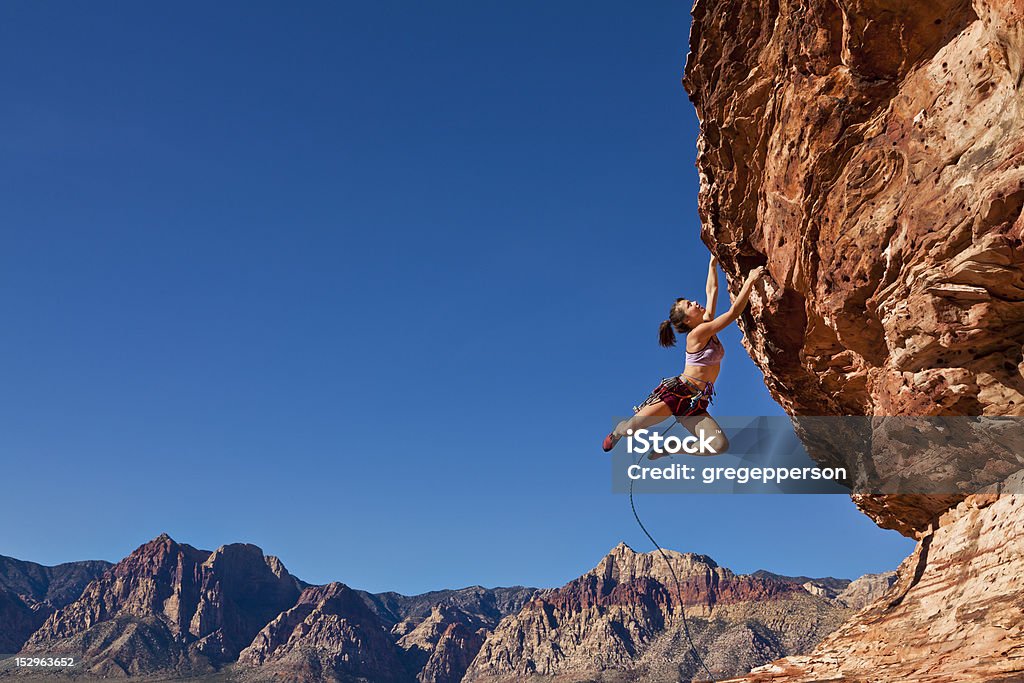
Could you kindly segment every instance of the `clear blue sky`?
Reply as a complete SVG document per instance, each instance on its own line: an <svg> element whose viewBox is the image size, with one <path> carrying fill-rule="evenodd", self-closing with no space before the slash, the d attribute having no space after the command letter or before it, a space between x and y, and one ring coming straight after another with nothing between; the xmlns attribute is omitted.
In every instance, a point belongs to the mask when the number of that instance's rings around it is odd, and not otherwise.
<svg viewBox="0 0 1024 683"><path fill-rule="evenodd" d="M661 377L679 372L682 352L656 346L656 328L674 297L700 294L708 255L697 235L694 113L680 84L690 21L686 2L649 2L638 12L619 2L507 2L242 3L10 2L0 7L0 59L7 65L0 119L0 316L0 457L5 479L0 504L0 553L49 563L86 558L118 559L161 531L202 548L239 540L258 544L307 581L341 580L360 588L412 592L474 584L558 585L585 571L620 540L647 551L624 497L611 494L608 464L598 445L612 418L643 398ZM734 570L846 576L894 568L912 543L876 527L844 497L770 496L645 496L638 504L664 546L707 554ZM723 335L728 349L716 409L720 415L780 414L732 329Z"/></svg>

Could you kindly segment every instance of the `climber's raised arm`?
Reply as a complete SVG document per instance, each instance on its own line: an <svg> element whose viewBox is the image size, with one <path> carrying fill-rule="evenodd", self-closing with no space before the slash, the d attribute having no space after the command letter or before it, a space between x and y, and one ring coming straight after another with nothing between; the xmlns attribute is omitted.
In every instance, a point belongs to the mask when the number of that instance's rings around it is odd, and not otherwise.
<svg viewBox="0 0 1024 683"><path fill-rule="evenodd" d="M727 312L709 321L698 325L688 334L688 346L689 340L693 340L693 346L701 347L716 334L725 328L739 317L749 300L751 290L756 282L763 276L764 267L757 267L749 273L744 283L732 304Z"/></svg>
<svg viewBox="0 0 1024 683"><path fill-rule="evenodd" d="M709 261L708 274L706 288L707 299L706 308L703 318L705 322L713 320L715 316L716 305L718 294L718 282L717 265L718 261L716 256L712 254Z"/></svg>

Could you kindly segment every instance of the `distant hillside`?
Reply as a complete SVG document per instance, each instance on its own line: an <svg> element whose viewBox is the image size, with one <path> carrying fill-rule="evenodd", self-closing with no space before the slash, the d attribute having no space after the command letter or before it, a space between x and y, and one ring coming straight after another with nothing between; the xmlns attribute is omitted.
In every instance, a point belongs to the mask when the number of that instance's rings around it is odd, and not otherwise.
<svg viewBox="0 0 1024 683"><path fill-rule="evenodd" d="M74 562L49 567L0 555L0 653L13 653L19 650L31 634L37 630L51 613L77 599L86 585L111 566L109 562L97 561Z"/></svg>

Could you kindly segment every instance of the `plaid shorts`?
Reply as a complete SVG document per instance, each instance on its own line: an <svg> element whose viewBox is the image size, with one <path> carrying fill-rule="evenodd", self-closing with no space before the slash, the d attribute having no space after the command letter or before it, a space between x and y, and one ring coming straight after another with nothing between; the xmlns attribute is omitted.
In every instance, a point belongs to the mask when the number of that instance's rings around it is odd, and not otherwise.
<svg viewBox="0 0 1024 683"><path fill-rule="evenodd" d="M712 382L707 382L703 388L684 377L674 376L663 379L659 385L655 388L644 402L634 408L635 412L658 401L666 403L675 417L684 417L706 413L708 406L713 402L714 386Z"/></svg>

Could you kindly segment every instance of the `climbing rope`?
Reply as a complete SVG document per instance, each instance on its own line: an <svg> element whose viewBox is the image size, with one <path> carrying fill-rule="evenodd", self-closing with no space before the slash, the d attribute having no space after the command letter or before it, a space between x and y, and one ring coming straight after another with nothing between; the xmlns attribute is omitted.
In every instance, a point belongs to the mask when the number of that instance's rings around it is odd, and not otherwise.
<svg viewBox="0 0 1024 683"><path fill-rule="evenodd" d="M715 683L715 678L699 654L692 640L688 626L679 580L673 566L664 550L653 537L642 522L636 508L633 494L634 480L630 478L629 495L630 505L634 516L640 528L649 540L653 544L668 567L674 583L681 613L684 633L693 656L696 661L709 676L710 683ZM679 422L674 419L672 425L662 433L667 434ZM633 464L639 464L641 453Z"/></svg>

